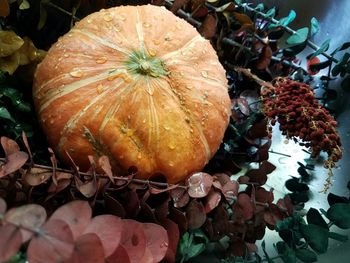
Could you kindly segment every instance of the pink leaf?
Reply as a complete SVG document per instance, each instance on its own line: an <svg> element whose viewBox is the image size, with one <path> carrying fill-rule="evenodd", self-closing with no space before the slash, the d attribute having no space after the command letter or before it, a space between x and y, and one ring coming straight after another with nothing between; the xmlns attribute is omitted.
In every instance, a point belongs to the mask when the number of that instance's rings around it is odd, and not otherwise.
<svg viewBox="0 0 350 263"><path fill-rule="evenodd" d="M34 263L45 263L49 262L55 263L64 262L71 258L73 253L74 247L73 235L70 229L68 224L61 220L48 220L40 230L40 232L36 235L34 237L29 244L27 251L27 257L29 262Z"/></svg>
<svg viewBox="0 0 350 263"><path fill-rule="evenodd" d="M24 152L18 151L20 152L15 152L8 155L6 163L4 165L0 166L0 178L7 175L12 173L18 170L25 164L28 159L28 154Z"/></svg>
<svg viewBox="0 0 350 263"><path fill-rule="evenodd" d="M189 195L194 198L201 198L206 196L209 192L211 188L213 181L213 177L209 174L201 172L199 172L192 175L187 179L188 191Z"/></svg>
<svg viewBox="0 0 350 263"><path fill-rule="evenodd" d="M13 140L9 138L2 136L4 137L1 137L0 141L6 156L8 156L21 150L17 143Z"/></svg>
<svg viewBox="0 0 350 263"><path fill-rule="evenodd" d="M118 262L123 263L130 263L130 260L127 252L125 248L121 245L116 248L117 249L113 252L114 253L107 258L106 259L106 263L114 263Z"/></svg>
<svg viewBox="0 0 350 263"><path fill-rule="evenodd" d="M7 261L18 252L21 246L22 242L22 238L21 233L17 227L13 225L9 224L1 226L0 227L0 234L1 232L0 239L0 262L5 262Z"/></svg>
<svg viewBox="0 0 350 263"><path fill-rule="evenodd" d="M206 197L205 210L206 213L212 212L211 211L218 206L221 200L221 196L220 192L213 190L212 189Z"/></svg>
<svg viewBox="0 0 350 263"><path fill-rule="evenodd" d="M180 208L186 206L190 200L190 197L186 189L182 188L177 188L175 189L174 189L169 192L172 199L173 199L174 205L175 207Z"/></svg>
<svg viewBox="0 0 350 263"><path fill-rule="evenodd" d="M144 231L146 238L146 247L151 253L153 257L153 262L159 262L164 258L168 248L168 235L166 230L161 226L156 224L150 223L144 223L143 226Z"/></svg>
<svg viewBox="0 0 350 263"><path fill-rule="evenodd" d="M51 216L50 220L60 219L68 224L72 232L75 241L84 231L91 222L92 211L90 206L88 202L84 201L77 200L68 203L58 208Z"/></svg>
<svg viewBox="0 0 350 263"><path fill-rule="evenodd" d="M42 226L45 222L47 217L46 210L42 206L34 204L30 204L17 207L13 208L7 211L4 218L5 221L18 226L22 226L26 228L32 229L36 229ZM23 242L25 242L31 238L33 234L33 232L21 228L20 232L21 231Z"/></svg>
<svg viewBox="0 0 350 263"><path fill-rule="evenodd" d="M95 195L97 190L97 186L96 177L94 176L95 177L91 180L84 182L83 182L76 176L74 177L76 186L80 193L86 197L86 198L90 198L94 196Z"/></svg>
<svg viewBox="0 0 350 263"><path fill-rule="evenodd" d="M99 238L96 234L92 233L88 233L78 237L77 241L76 239L73 255L69 262L70 263L105 263L104 259L105 259L103 246Z"/></svg>
<svg viewBox="0 0 350 263"><path fill-rule="evenodd" d="M131 263L139 263L143 256L145 252L146 246L146 237L143 229L143 225L137 221L128 219L124 219L123 222L123 229L121 241L121 245L124 247L128 254Z"/></svg>
<svg viewBox="0 0 350 263"><path fill-rule="evenodd" d="M85 230L83 234L90 233L95 233L100 239L103 245L105 257L109 257L115 250L119 245L121 241L122 233L125 226L124 222L118 217L110 215L101 215L93 218L91 222Z"/></svg>
<svg viewBox="0 0 350 263"><path fill-rule="evenodd" d="M186 208L186 215L188 222L188 227L191 229L195 229L199 228L205 223L206 219L206 215L204 207L201 203L196 200L192 200Z"/></svg>
<svg viewBox="0 0 350 263"><path fill-rule="evenodd" d="M110 179L113 184L114 182L114 181L112 169L110 163L110 162L107 156L101 156L98 161L99 165L103 170L109 178Z"/></svg>
<svg viewBox="0 0 350 263"><path fill-rule="evenodd" d="M22 180L31 186L36 186L41 184L47 181L47 180L51 178L52 174L52 172L47 170L48 169L36 168L31 168L30 170L23 175Z"/></svg>
<svg viewBox="0 0 350 263"><path fill-rule="evenodd" d="M5 200L0 197L0 218L2 218L7 209L7 205L5 201Z"/></svg>

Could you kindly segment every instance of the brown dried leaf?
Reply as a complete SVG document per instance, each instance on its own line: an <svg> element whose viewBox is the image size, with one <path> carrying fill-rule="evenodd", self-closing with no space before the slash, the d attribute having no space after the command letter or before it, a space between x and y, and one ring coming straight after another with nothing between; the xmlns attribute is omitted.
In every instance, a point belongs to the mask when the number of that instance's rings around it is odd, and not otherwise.
<svg viewBox="0 0 350 263"><path fill-rule="evenodd" d="M77 240L78 238L84 231L91 222L92 211L90 206L88 202L79 200L75 200L68 203L60 207L54 212L50 218L50 220L54 220L59 219L67 223L69 226L72 232L74 240Z"/></svg>
<svg viewBox="0 0 350 263"><path fill-rule="evenodd" d="M108 213L109 214L110 214L123 218L126 216L126 213L124 208L120 202L116 199L107 193L105 193L104 197L106 209Z"/></svg>
<svg viewBox="0 0 350 263"><path fill-rule="evenodd" d="M259 169L251 169L246 172L245 176L249 177L249 182L254 183L258 183L259 185L263 185L265 184L267 180L267 176L265 172L263 170Z"/></svg>
<svg viewBox="0 0 350 263"><path fill-rule="evenodd" d="M64 262L70 259L73 253L74 249L74 243L73 236L68 224L61 220L48 220L44 225L38 233L33 238L29 244L27 251L27 255L28 261L32 263L55 262Z"/></svg>
<svg viewBox="0 0 350 263"><path fill-rule="evenodd" d="M287 213L289 216L293 215L294 209L292 201L289 195L287 195L282 199L280 199L278 200L276 205L280 208L287 211Z"/></svg>
<svg viewBox="0 0 350 263"><path fill-rule="evenodd" d="M188 178L187 181L188 189L188 193L191 197L196 198L201 198L206 196L209 192L211 188L213 181L213 177L209 174L202 172L197 172L199 173L195 173Z"/></svg>
<svg viewBox="0 0 350 263"><path fill-rule="evenodd" d="M1 232L0 239L0 262L6 262L13 256L18 252L22 244L22 238L21 233L17 227L13 225L9 224L1 226L0 227L0 234Z"/></svg>
<svg viewBox="0 0 350 263"><path fill-rule="evenodd" d="M264 214L264 219L266 223L274 227L278 220L279 221L283 220L285 216L283 214L280 209L279 209L277 205L273 204L269 204L269 208Z"/></svg>
<svg viewBox="0 0 350 263"><path fill-rule="evenodd" d="M230 2L228 3L227 3L219 7L215 8L215 11L218 12L230 12L234 11L236 7L234 3L235 2Z"/></svg>
<svg viewBox="0 0 350 263"><path fill-rule="evenodd" d="M187 205L190 200L190 197L187 190L183 188L178 188L171 190L169 193L174 203L174 206L178 208L181 208Z"/></svg>
<svg viewBox="0 0 350 263"><path fill-rule="evenodd" d="M271 163L267 161L263 161L260 167L260 169L266 173L267 174L269 174L273 172L276 168L276 166Z"/></svg>
<svg viewBox="0 0 350 263"><path fill-rule="evenodd" d="M113 174L112 170L111 165L107 156L101 156L98 161L99 165L103 170L109 178L110 179L113 184L114 182Z"/></svg>
<svg viewBox="0 0 350 263"><path fill-rule="evenodd" d="M266 70L270 64L272 56L272 50L270 46L269 45L265 45L262 49L262 50L259 56L258 60L257 60L255 65L258 70Z"/></svg>
<svg viewBox="0 0 350 263"><path fill-rule="evenodd" d="M123 229L121 241L121 245L125 248L128 254L131 263L139 263L143 256L145 252L146 246L146 238L142 224L134 220L127 219L123 219Z"/></svg>
<svg viewBox="0 0 350 263"><path fill-rule="evenodd" d="M165 219L162 223L163 227L166 229L168 237L168 247L164 260L166 262L175 262L175 258L180 235L178 226L176 223L169 219Z"/></svg>
<svg viewBox="0 0 350 263"><path fill-rule="evenodd" d="M174 13L175 14L177 14L175 13L190 1L188 0L174 0L174 1L170 9L170 11Z"/></svg>
<svg viewBox="0 0 350 263"><path fill-rule="evenodd" d="M266 203L272 203L274 199L274 196L272 191L268 191L262 187L257 187L255 191L255 200L259 202Z"/></svg>
<svg viewBox="0 0 350 263"><path fill-rule="evenodd" d="M121 243L122 235L124 235L125 224L121 219L115 216L109 215L101 215L93 218L91 222L85 230L83 234L90 233L95 233L100 239L102 243L104 250L105 257L108 257L113 254L113 253L119 245Z"/></svg>
<svg viewBox="0 0 350 263"><path fill-rule="evenodd" d="M37 229L42 226L45 222L47 217L46 210L42 206L34 204L25 205L13 208L7 211L5 215L4 220L9 223L14 224L18 226L22 226L26 228L33 229ZM33 232L21 228L21 234L24 243L31 238L33 234Z"/></svg>
<svg viewBox="0 0 350 263"><path fill-rule="evenodd" d="M191 201L186 208L186 215L189 229L197 229L199 228L205 223L206 219L206 215L205 210L203 204L194 199L194 200Z"/></svg>
<svg viewBox="0 0 350 263"><path fill-rule="evenodd" d="M82 263L80 262L89 263L105 263L104 259L105 259L103 246L99 238L96 234L92 233L88 233L78 237L78 238L75 243L73 255L72 258L66 263Z"/></svg>
<svg viewBox="0 0 350 263"><path fill-rule="evenodd" d="M146 238L146 247L151 253L153 257L153 262L159 262L165 257L168 247L169 243L167 231L161 226L156 224L150 223L143 223L143 228Z"/></svg>
<svg viewBox="0 0 350 263"><path fill-rule="evenodd" d="M238 182L241 184L245 184L249 183L250 179L250 177L248 176L241 176L238 178Z"/></svg>
<svg viewBox="0 0 350 263"><path fill-rule="evenodd" d="M24 152L18 151L20 152L11 153L11 154L7 156L7 162L3 165L0 168L0 178L12 173L18 170L25 164L28 159L28 154Z"/></svg>
<svg viewBox="0 0 350 263"><path fill-rule="evenodd" d="M205 18L202 24L198 30L201 34L201 35L207 39L209 39L215 36L217 27L217 20L216 16L212 14L208 14Z"/></svg>
<svg viewBox="0 0 350 263"><path fill-rule="evenodd" d="M97 185L96 178L94 175L93 179L85 182L83 182L76 176L74 177L76 186L80 193L86 197L86 198L90 198L94 196L96 194L97 190Z"/></svg>
<svg viewBox="0 0 350 263"><path fill-rule="evenodd" d="M233 12L233 14L237 21L241 24L241 28L240 30L244 29L252 31L254 31L254 24L253 22L248 15L236 12Z"/></svg>
<svg viewBox="0 0 350 263"><path fill-rule="evenodd" d="M2 136L4 137L1 137L0 141L6 156L10 156L9 155L20 151L20 147L18 146L17 142L9 138Z"/></svg>
<svg viewBox="0 0 350 263"><path fill-rule="evenodd" d="M0 17L7 17L10 13L10 9L8 0L0 0Z"/></svg>
<svg viewBox="0 0 350 263"><path fill-rule="evenodd" d="M205 211L207 214L212 211L212 210L218 206L221 200L221 196L220 192L216 191L217 190L212 189L206 197L205 207Z"/></svg>
<svg viewBox="0 0 350 263"><path fill-rule="evenodd" d="M23 174L22 180L31 186L36 186L41 184L45 182L52 177L52 172L42 168L34 168L36 167L30 169L30 170Z"/></svg>
<svg viewBox="0 0 350 263"><path fill-rule="evenodd" d="M185 213L178 209L174 207L171 207L170 212L170 219L175 222L178 226L181 233L182 233L186 232L188 228L188 224L187 219Z"/></svg>
<svg viewBox="0 0 350 263"><path fill-rule="evenodd" d="M114 263L118 262L123 263L131 263L129 257L129 256L125 248L121 245L117 247L117 249L113 252L114 253L107 258L106 259L106 263Z"/></svg>

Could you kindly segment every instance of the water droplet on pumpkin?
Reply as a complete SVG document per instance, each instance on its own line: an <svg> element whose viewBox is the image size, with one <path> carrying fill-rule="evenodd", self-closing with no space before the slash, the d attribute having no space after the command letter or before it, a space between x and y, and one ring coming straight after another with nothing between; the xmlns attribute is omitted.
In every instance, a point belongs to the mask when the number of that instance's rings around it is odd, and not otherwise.
<svg viewBox="0 0 350 263"><path fill-rule="evenodd" d="M186 86L186 89L191 90L192 90L193 87L191 86Z"/></svg>
<svg viewBox="0 0 350 263"><path fill-rule="evenodd" d="M165 130L170 130L170 127L166 126L163 126Z"/></svg>
<svg viewBox="0 0 350 263"><path fill-rule="evenodd" d="M205 78L209 77L208 76L208 72L206 71L201 71L201 75Z"/></svg>
<svg viewBox="0 0 350 263"><path fill-rule="evenodd" d="M100 57L102 58L98 58L96 61L97 64L103 64L107 61L107 57Z"/></svg>
<svg viewBox="0 0 350 263"><path fill-rule="evenodd" d="M172 167L174 166L174 162L171 161L167 164Z"/></svg>
<svg viewBox="0 0 350 263"><path fill-rule="evenodd" d="M184 76L185 75L184 72L180 72L180 74L179 72L180 76Z"/></svg>
<svg viewBox="0 0 350 263"><path fill-rule="evenodd" d="M124 155L120 155L119 158L120 159L124 159Z"/></svg>
<svg viewBox="0 0 350 263"><path fill-rule="evenodd" d="M141 153L139 153L137 157L139 159L143 158L142 157Z"/></svg>
<svg viewBox="0 0 350 263"><path fill-rule="evenodd" d="M145 124L146 123L146 119L145 119L141 122Z"/></svg>
<svg viewBox="0 0 350 263"><path fill-rule="evenodd" d="M54 120L50 120L50 124L53 124L54 122Z"/></svg>
<svg viewBox="0 0 350 263"><path fill-rule="evenodd" d="M190 129L190 132L193 133L193 129Z"/></svg>
<svg viewBox="0 0 350 263"><path fill-rule="evenodd" d="M174 150L176 147L175 143L173 142L172 142L168 144L169 149Z"/></svg>
<svg viewBox="0 0 350 263"><path fill-rule="evenodd" d="M154 57L156 55L156 51L151 49L149 49L148 52L150 56Z"/></svg>
<svg viewBox="0 0 350 263"><path fill-rule="evenodd" d="M206 50L203 49L202 52L202 54L206 54Z"/></svg>
<svg viewBox="0 0 350 263"><path fill-rule="evenodd" d="M64 54L63 56L67 58L68 56L69 58L69 54Z"/></svg>
<svg viewBox="0 0 350 263"><path fill-rule="evenodd" d="M144 22L143 25L146 29L147 28L151 27L151 24L150 24L146 22Z"/></svg>
<svg viewBox="0 0 350 263"><path fill-rule="evenodd" d="M83 72L80 70L74 70L76 71L72 71L69 73L72 77L79 78L83 76Z"/></svg>
<svg viewBox="0 0 350 263"><path fill-rule="evenodd" d="M113 20L113 16L109 13L106 13L103 17L103 19L107 22L109 22Z"/></svg>
<svg viewBox="0 0 350 263"><path fill-rule="evenodd" d="M97 87L97 93L100 94L103 92L103 88L104 89L102 84L99 84Z"/></svg>
<svg viewBox="0 0 350 263"><path fill-rule="evenodd" d="M68 37L72 37L73 35L72 34L68 34Z"/></svg>
<svg viewBox="0 0 350 263"><path fill-rule="evenodd" d="M126 19L125 15L121 14L120 16L119 14L119 19L123 21L127 20Z"/></svg>
<svg viewBox="0 0 350 263"><path fill-rule="evenodd" d="M92 21L93 20L89 19L87 21L88 24L92 23Z"/></svg>

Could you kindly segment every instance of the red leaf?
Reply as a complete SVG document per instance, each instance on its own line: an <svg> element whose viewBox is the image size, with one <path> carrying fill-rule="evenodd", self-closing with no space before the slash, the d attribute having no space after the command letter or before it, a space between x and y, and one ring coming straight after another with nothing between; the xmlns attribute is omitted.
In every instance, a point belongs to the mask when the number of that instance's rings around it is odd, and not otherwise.
<svg viewBox="0 0 350 263"><path fill-rule="evenodd" d="M194 198L201 198L206 196L209 192L211 188L213 181L213 179L211 175L206 173L200 172L199 172L192 175L187 179L188 191L189 195Z"/></svg>
<svg viewBox="0 0 350 263"><path fill-rule="evenodd" d="M78 238L75 243L73 255L72 257L69 261L69 263L105 263L104 259L105 259L103 246L99 238L96 234L92 233L88 233L78 237Z"/></svg>
<svg viewBox="0 0 350 263"><path fill-rule="evenodd" d="M212 211L213 209L217 207L221 200L221 196L220 192L216 191L212 189L206 197L205 210L206 213L208 213Z"/></svg>
<svg viewBox="0 0 350 263"><path fill-rule="evenodd" d="M68 224L61 220L50 220L46 222L37 235L35 235L29 244L27 251L27 257L29 262L33 263L64 262L71 258L74 248L74 244L73 235L70 229Z"/></svg>
<svg viewBox="0 0 350 263"><path fill-rule="evenodd" d="M245 184L249 183L250 179L250 177L248 176L241 176L238 178L238 182L241 184Z"/></svg>
<svg viewBox="0 0 350 263"><path fill-rule="evenodd" d="M5 200L0 197L0 218L2 218L5 213L7 209L7 205L5 201Z"/></svg>
<svg viewBox="0 0 350 263"><path fill-rule="evenodd" d="M261 187L258 187L255 192L255 200L259 202L266 203L272 203L274 199L274 196L272 191L268 191L265 189Z"/></svg>
<svg viewBox="0 0 350 263"><path fill-rule="evenodd" d="M205 223L206 219L206 215L204 207L201 203L196 200L192 200L186 208L186 215L188 223L188 227L191 229L195 229L199 228Z"/></svg>
<svg viewBox="0 0 350 263"><path fill-rule="evenodd" d="M269 210L264 212L264 218L265 222L269 224L270 225L274 226L277 222L284 219L284 215L283 214L278 207L274 204L269 204Z"/></svg>
<svg viewBox="0 0 350 263"><path fill-rule="evenodd" d="M22 244L22 238L21 233L17 227L13 225L9 224L1 226L0 227L0 234L1 232L0 239L0 262L5 262L7 261L18 252Z"/></svg>
<svg viewBox="0 0 350 263"><path fill-rule="evenodd" d="M7 175L12 173L18 170L25 164L28 159L28 154L24 152L18 151L20 152L11 153L11 154L7 156L7 161L4 165L0 166L0 178Z"/></svg>
<svg viewBox="0 0 350 263"><path fill-rule="evenodd" d="M134 220L124 219L123 222L123 229L121 241L121 245L125 248L129 256L130 262L133 263L140 263L140 258L141 260L145 252L146 246L146 237L143 229L143 225L140 223Z"/></svg>
<svg viewBox="0 0 350 263"><path fill-rule="evenodd" d="M119 245L113 253L113 254L106 258L106 263L114 263L118 262L123 263L130 263L129 255L128 254L125 248L121 245Z"/></svg>
<svg viewBox="0 0 350 263"><path fill-rule="evenodd" d="M31 168L30 170L23 175L22 180L31 186L36 186L41 184L47 181L47 180L51 178L52 174L52 172L47 170L48 169L36 168Z"/></svg>
<svg viewBox="0 0 350 263"><path fill-rule="evenodd" d="M162 223L163 227L166 229L168 237L168 247L164 260L166 262L175 262L175 258L180 235L178 226L176 223L169 219L165 219Z"/></svg>
<svg viewBox="0 0 350 263"><path fill-rule="evenodd" d="M170 212L170 219L174 221L178 226L181 233L183 233L187 231L188 227L188 222L185 213L181 211L181 210L174 207L171 207Z"/></svg>
<svg viewBox="0 0 350 263"><path fill-rule="evenodd" d="M172 199L173 199L174 205L175 207L180 208L181 208L187 205L190 200L190 197L186 189L182 188L178 188L174 189L169 192Z"/></svg>
<svg viewBox="0 0 350 263"><path fill-rule="evenodd" d="M186 5L189 1L190 0L174 0L174 1L170 9L170 11L174 13L175 15L176 13L182 6Z"/></svg>
<svg viewBox="0 0 350 263"><path fill-rule="evenodd" d="M259 169L252 169L248 171L247 171L245 175L249 177L249 182L258 183L259 185L263 185L265 184L267 180L267 176L265 172L263 170Z"/></svg>
<svg viewBox="0 0 350 263"><path fill-rule="evenodd" d="M238 238L234 240L231 240L230 245L230 249L235 256L242 257L244 256L246 252L246 248L245 243L242 239L238 239Z"/></svg>
<svg viewBox="0 0 350 263"><path fill-rule="evenodd" d="M151 253L153 257L153 261L155 262L159 262L164 258L168 248L169 244L168 235L166 230L161 226L156 224L150 223L145 223L143 224L143 228L146 238L146 246Z"/></svg>
<svg viewBox="0 0 350 263"><path fill-rule="evenodd" d="M243 98L238 98L236 99L232 99L231 105L232 103L232 109L235 110L239 109L240 112L246 116L249 116L250 114L250 110L249 105L247 100Z"/></svg>
<svg viewBox="0 0 350 263"><path fill-rule="evenodd" d="M10 209L5 215L4 220L10 223L27 228L33 229L37 229L42 226L45 222L47 217L46 210L42 206L34 204L30 204ZM21 231L23 242L25 242L30 239L33 234L33 232L21 228Z"/></svg>
<svg viewBox="0 0 350 263"><path fill-rule="evenodd" d="M1 137L0 141L6 156L8 156L12 154L20 151L20 148L17 143L13 140L9 138L2 136L4 137Z"/></svg>
<svg viewBox="0 0 350 263"><path fill-rule="evenodd" d="M276 168L276 166L271 163L267 161L263 161L260 167L261 170L267 174L269 174L273 172Z"/></svg>
<svg viewBox="0 0 350 263"><path fill-rule="evenodd" d="M1 17L5 17L9 15L10 13L10 8L8 0L0 0L0 15Z"/></svg>
<svg viewBox="0 0 350 263"><path fill-rule="evenodd" d="M243 217L246 219L244 220L248 220L252 218L254 213L254 209L250 196L244 193L242 193L238 195L237 201L237 205L241 208L243 213Z"/></svg>
<svg viewBox="0 0 350 263"><path fill-rule="evenodd" d="M119 218L115 216L109 215L101 215L93 218L91 222L85 230L83 234L90 233L95 233L100 239L104 248L105 257L112 255L115 250L119 245L121 241L123 229L125 226L124 222Z"/></svg>
<svg viewBox="0 0 350 263"><path fill-rule="evenodd" d="M225 196L228 199L233 198L231 197L237 196L238 192L239 184L235 181L231 181L231 180L224 184L222 188L222 192Z"/></svg>
<svg viewBox="0 0 350 263"><path fill-rule="evenodd" d="M311 66L315 64L319 64L320 63L320 59L317 57L312 58L311 60L309 59L307 59L307 70L308 74L313 75L317 75L315 74L319 73L320 70L313 71L311 70Z"/></svg>
<svg viewBox="0 0 350 263"><path fill-rule="evenodd" d="M103 170L109 178L110 179L113 184L114 182L113 174L112 170L109 160L107 156L101 156L98 161L99 165Z"/></svg>
<svg viewBox="0 0 350 263"><path fill-rule="evenodd" d="M294 211L294 208L291 200L289 196L287 195L282 199L280 199L278 200L276 205L280 208L286 210L288 214L288 215L292 215Z"/></svg>
<svg viewBox="0 0 350 263"><path fill-rule="evenodd" d="M215 36L217 27L217 20L216 16L212 15L213 14L208 14L205 18L202 24L198 30L201 34L201 35L207 39L209 39Z"/></svg>
<svg viewBox="0 0 350 263"><path fill-rule="evenodd" d="M75 241L84 231L91 222L92 211L90 206L88 202L84 201L77 200L68 203L60 207L54 212L50 218L50 220L54 220L59 219L63 221L68 224L72 232Z"/></svg>

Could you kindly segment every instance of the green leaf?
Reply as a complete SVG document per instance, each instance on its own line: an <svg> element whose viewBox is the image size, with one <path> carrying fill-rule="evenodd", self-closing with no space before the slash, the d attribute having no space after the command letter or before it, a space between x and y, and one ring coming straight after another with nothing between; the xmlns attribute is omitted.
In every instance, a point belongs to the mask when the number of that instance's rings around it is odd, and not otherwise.
<svg viewBox="0 0 350 263"><path fill-rule="evenodd" d="M286 17L280 19L278 23L278 25L283 26L288 26L296 17L296 12L294 10L290 10L289 15Z"/></svg>
<svg viewBox="0 0 350 263"><path fill-rule="evenodd" d="M39 21L37 27L38 30L41 30L44 26L47 20L47 11L42 2L40 5L40 12Z"/></svg>
<svg viewBox="0 0 350 263"><path fill-rule="evenodd" d="M312 17L311 22L311 36L312 36L319 32L320 28L318 20L314 17Z"/></svg>
<svg viewBox="0 0 350 263"><path fill-rule="evenodd" d="M335 76L339 75L339 74L345 70L346 70L345 66L348 61L350 57L350 55L349 53L345 53L335 66L333 67L332 71L332 75Z"/></svg>
<svg viewBox="0 0 350 263"><path fill-rule="evenodd" d="M276 12L276 8L274 7L270 9L269 9L265 15L266 18L273 18L275 16Z"/></svg>
<svg viewBox="0 0 350 263"><path fill-rule="evenodd" d="M200 254L204 251L206 246L204 245L206 244L200 243L195 245L194 245L190 247L189 251L187 253L187 259L189 259L199 255Z"/></svg>
<svg viewBox="0 0 350 263"><path fill-rule="evenodd" d="M348 236L340 234L333 232L329 232L329 238L342 242L347 242L348 240Z"/></svg>
<svg viewBox="0 0 350 263"><path fill-rule="evenodd" d="M307 225L301 225L300 227L301 233L312 249L319 253L324 253L327 251L328 245L328 233L329 231L319 226L311 224Z"/></svg>
<svg viewBox="0 0 350 263"><path fill-rule="evenodd" d="M278 243L277 241L276 248L277 250L282 259L285 263L295 263L296 261L296 256L294 250L291 249L285 242L281 241L279 241Z"/></svg>
<svg viewBox="0 0 350 263"><path fill-rule="evenodd" d="M258 4L255 8L255 10L262 12L264 9L265 8L263 3Z"/></svg>
<svg viewBox="0 0 350 263"><path fill-rule="evenodd" d="M286 43L290 45L298 45L303 43L307 40L309 29L308 27L303 27L305 28L298 29L295 34L294 34L287 38Z"/></svg>
<svg viewBox="0 0 350 263"><path fill-rule="evenodd" d="M317 254L314 252L308 249L298 249L294 252L296 253L296 257L300 260L307 263L317 262Z"/></svg>
<svg viewBox="0 0 350 263"><path fill-rule="evenodd" d="M331 54L331 56L333 56L338 52L349 48L350 46L350 42L346 42L342 44L343 45L334 50Z"/></svg>
<svg viewBox="0 0 350 263"><path fill-rule="evenodd" d="M317 225L324 228L328 230L328 225L319 212L319 211L311 207L307 213L307 220L308 224L312 224Z"/></svg>
<svg viewBox="0 0 350 263"><path fill-rule="evenodd" d="M346 229L350 228L350 204L338 203L333 205L328 209L327 214L327 218L332 221L335 225L339 227L339 228Z"/></svg>
<svg viewBox="0 0 350 263"><path fill-rule="evenodd" d="M341 83L341 86L343 90L350 91L350 76L348 76L344 78Z"/></svg>
<svg viewBox="0 0 350 263"><path fill-rule="evenodd" d="M332 61L328 60L317 64L314 64L310 65L310 69L311 71L315 71L329 67L331 65Z"/></svg>
<svg viewBox="0 0 350 263"><path fill-rule="evenodd" d="M0 107L0 118L7 119L13 122L15 122L15 121L9 112L5 107L1 106Z"/></svg>
<svg viewBox="0 0 350 263"><path fill-rule="evenodd" d="M327 40L323 42L319 49L312 54L309 58L310 60L319 55L323 53L324 52L326 52L329 48L330 43L331 39L327 39Z"/></svg>
<svg viewBox="0 0 350 263"><path fill-rule="evenodd" d="M241 0L235 0L235 2L237 5L241 5L242 4Z"/></svg>

